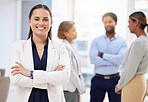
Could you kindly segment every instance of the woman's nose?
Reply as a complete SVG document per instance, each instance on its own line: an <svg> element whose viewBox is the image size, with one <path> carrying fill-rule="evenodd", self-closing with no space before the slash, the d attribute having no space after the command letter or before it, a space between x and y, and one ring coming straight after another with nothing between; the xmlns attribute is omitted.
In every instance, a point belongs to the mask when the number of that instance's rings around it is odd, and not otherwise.
<svg viewBox="0 0 148 102"><path fill-rule="evenodd" d="M39 23L41 25L43 25L44 24L42 20L40 20Z"/></svg>

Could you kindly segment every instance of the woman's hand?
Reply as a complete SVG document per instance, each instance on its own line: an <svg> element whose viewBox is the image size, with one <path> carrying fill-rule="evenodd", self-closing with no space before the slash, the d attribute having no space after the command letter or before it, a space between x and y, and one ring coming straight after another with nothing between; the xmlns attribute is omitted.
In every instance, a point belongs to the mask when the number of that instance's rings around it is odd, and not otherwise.
<svg viewBox="0 0 148 102"><path fill-rule="evenodd" d="M120 89L117 87L118 83L115 87L115 93L120 94L122 90L123 89Z"/></svg>
<svg viewBox="0 0 148 102"><path fill-rule="evenodd" d="M16 74L21 74L27 77L30 77L30 71L24 68L22 64L18 62L16 62L17 65L11 67L11 69L15 69L11 71L11 73L14 77Z"/></svg>
<svg viewBox="0 0 148 102"><path fill-rule="evenodd" d="M63 71L65 66L66 65L59 65L56 69L55 71Z"/></svg>
<svg viewBox="0 0 148 102"><path fill-rule="evenodd" d="M86 91L86 90L82 93L78 93L78 95L81 95L85 93Z"/></svg>

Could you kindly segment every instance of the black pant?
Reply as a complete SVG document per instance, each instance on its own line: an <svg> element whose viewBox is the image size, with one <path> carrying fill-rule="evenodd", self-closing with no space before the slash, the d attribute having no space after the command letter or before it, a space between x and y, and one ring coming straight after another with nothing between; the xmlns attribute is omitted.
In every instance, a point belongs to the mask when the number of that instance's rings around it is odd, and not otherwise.
<svg viewBox="0 0 148 102"><path fill-rule="evenodd" d="M90 97L91 95L90 99L90 102L103 102L105 95L106 91L108 94L109 102L121 102L121 94L116 94L115 91L115 85L117 84L120 77L118 77L111 79L106 79L100 78L96 76L94 76L91 81L91 86Z"/></svg>

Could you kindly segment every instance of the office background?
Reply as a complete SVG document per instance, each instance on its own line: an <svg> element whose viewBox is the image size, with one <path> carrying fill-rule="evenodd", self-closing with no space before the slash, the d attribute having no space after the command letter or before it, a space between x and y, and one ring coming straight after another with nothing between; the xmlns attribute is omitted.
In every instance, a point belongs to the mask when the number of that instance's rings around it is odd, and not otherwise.
<svg viewBox="0 0 148 102"><path fill-rule="evenodd" d="M90 46L91 41L96 37L101 35L105 33L104 27L102 21L102 15L107 12L113 12L117 15L118 19L116 30L116 33L126 39L129 45L130 45L135 38L136 38L135 35L131 34L130 33L127 27L128 25L128 16L134 11L140 10L144 12L147 16L148 18L148 0L0 0L0 50L0 68L4 68L6 71L6 76L9 76L9 58L12 44L17 41L27 39L28 31L29 31L28 18L28 14L31 8L32 7L36 4L41 3L45 4L51 9L53 16L53 30L52 35L54 40L60 41L57 37L57 30L60 23L65 20L71 20L75 21L78 35L77 39L73 42L78 51L79 56L80 55L82 66L82 70L85 81L88 91L82 98L82 102L86 102L83 97L87 97L87 98L89 102L89 96L88 98L91 77L93 76L93 65L90 64L89 60L88 53ZM13 86L12 85L9 92L13 92ZM10 96L9 94L8 101L9 102Z"/></svg>

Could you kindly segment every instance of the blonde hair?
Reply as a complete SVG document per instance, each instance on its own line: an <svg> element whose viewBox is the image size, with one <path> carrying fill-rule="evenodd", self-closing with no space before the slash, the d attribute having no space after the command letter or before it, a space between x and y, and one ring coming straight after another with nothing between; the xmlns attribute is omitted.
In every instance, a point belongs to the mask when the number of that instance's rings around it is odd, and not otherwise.
<svg viewBox="0 0 148 102"><path fill-rule="evenodd" d="M63 21L59 26L58 31L58 35L56 36L60 39L66 39L65 34L64 36L64 32L67 32L72 28L75 23L76 22L70 21Z"/></svg>

